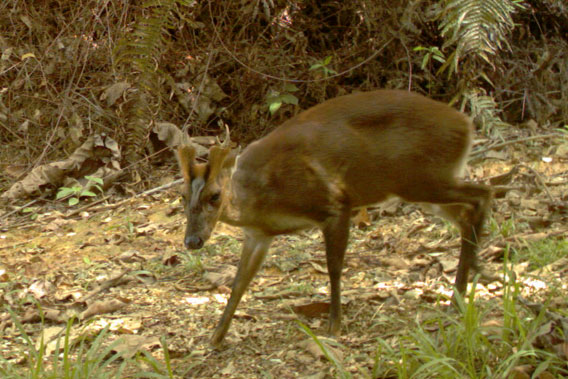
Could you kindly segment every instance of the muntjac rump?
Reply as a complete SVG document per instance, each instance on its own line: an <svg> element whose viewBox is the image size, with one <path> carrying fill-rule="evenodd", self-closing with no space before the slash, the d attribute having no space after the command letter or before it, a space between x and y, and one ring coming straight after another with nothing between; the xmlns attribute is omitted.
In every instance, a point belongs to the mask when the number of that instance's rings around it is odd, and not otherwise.
<svg viewBox="0 0 568 379"><path fill-rule="evenodd" d="M430 204L430 209L456 224L461 232L461 251L455 285L460 294L466 290L470 269L477 270L476 251L482 227L491 198L491 190L486 186L464 182L460 179L470 149L473 127L469 118L447 105L407 91L379 90L337 97L313 107L290 119L263 138L250 144L239 156L226 143L210 148L209 163L195 163L195 149L187 145L179 148L178 157L185 184L184 191L187 226L184 242L188 249L201 249L218 221L242 227L245 236L241 258L230 298L212 338L214 346L223 340L241 297L261 265L274 236L316 226L323 231L331 290L329 332L336 335L341 331L340 280L349 231L351 213L354 208L381 202L394 195L407 201Z"/></svg>

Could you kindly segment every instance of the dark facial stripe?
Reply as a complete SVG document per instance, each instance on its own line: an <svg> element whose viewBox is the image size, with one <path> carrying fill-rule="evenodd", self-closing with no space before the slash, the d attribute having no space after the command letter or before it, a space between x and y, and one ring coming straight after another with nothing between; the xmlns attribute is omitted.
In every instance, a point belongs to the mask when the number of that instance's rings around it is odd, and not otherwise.
<svg viewBox="0 0 568 379"><path fill-rule="evenodd" d="M190 207L192 208L196 207L200 197L200 195L205 185L205 181L200 177L198 177L193 180L191 184L192 191L191 192Z"/></svg>

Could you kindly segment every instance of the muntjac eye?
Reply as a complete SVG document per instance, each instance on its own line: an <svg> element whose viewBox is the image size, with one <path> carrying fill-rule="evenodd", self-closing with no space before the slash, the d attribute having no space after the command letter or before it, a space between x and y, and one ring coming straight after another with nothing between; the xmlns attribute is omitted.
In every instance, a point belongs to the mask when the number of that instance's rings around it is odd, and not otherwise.
<svg viewBox="0 0 568 379"><path fill-rule="evenodd" d="M209 202L215 204L213 203L217 203L220 199L220 193L215 193L210 197Z"/></svg>

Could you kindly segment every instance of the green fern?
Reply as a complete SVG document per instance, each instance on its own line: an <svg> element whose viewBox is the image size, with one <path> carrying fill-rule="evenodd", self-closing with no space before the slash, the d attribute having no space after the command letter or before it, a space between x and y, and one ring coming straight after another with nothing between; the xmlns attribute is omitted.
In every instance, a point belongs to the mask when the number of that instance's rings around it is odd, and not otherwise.
<svg viewBox="0 0 568 379"><path fill-rule="evenodd" d="M145 12L137 22L134 31L131 36L123 38L116 47L115 54L117 63L123 65L127 74L136 76L133 80L137 90L133 93L133 98L128 107L126 127L127 149L126 159L130 162L136 161L143 150L143 146L146 140L147 131L152 115L151 104L159 103L160 85L160 75L166 75L159 68L156 63L160 61L168 41L167 29L172 28L174 17L178 11L176 5L190 6L190 0L152 0L144 2L142 6Z"/></svg>
<svg viewBox="0 0 568 379"><path fill-rule="evenodd" d="M497 128L508 126L506 122L502 121L499 115L500 111L493 97L486 95L475 90L470 90L464 94L462 109L466 102L470 109L470 114L477 124L481 126L481 130L483 134L487 134L490 132L497 132Z"/></svg>
<svg viewBox="0 0 568 379"><path fill-rule="evenodd" d="M454 52L449 56L446 63L441 67L440 71L450 68L450 72L457 72L460 59L465 56L472 54L482 59L493 67L491 59L497 52L505 47L510 48L507 38L508 34L514 26L512 15L517 9L524 7L521 0L442 0L443 6L440 12L440 34L447 39L444 46L456 45Z"/></svg>

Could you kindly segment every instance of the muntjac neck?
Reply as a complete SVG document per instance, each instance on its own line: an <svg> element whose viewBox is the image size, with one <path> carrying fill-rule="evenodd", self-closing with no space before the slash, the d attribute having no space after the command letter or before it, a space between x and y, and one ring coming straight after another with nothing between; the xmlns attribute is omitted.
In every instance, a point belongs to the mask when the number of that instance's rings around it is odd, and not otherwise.
<svg viewBox="0 0 568 379"><path fill-rule="evenodd" d="M226 195L226 196L221 209L219 220L228 224L235 226L243 226L245 223L242 217L242 210L240 205L242 202L237 198L235 178L234 174L237 169L238 157L237 155L234 166L230 170L227 170L227 176L223 191Z"/></svg>

